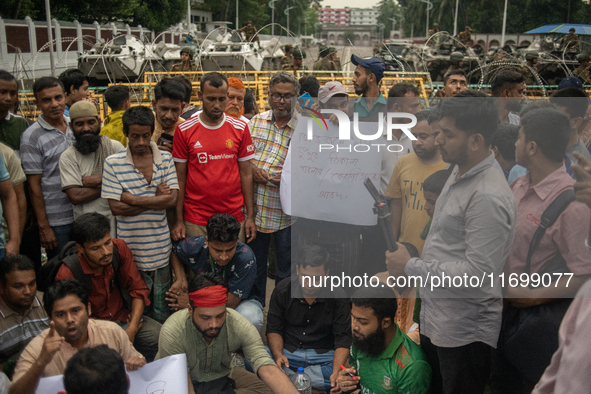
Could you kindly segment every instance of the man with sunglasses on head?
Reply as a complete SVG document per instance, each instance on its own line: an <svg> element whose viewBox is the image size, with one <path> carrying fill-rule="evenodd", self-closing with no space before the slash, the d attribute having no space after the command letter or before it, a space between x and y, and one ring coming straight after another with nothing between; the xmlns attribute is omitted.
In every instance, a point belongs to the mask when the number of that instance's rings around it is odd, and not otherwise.
<svg viewBox="0 0 591 394"><path fill-rule="evenodd" d="M299 81L293 74L284 71L274 74L269 83L268 100L271 110L255 115L249 124L252 138L255 146L255 157L252 161L255 187L256 224L257 230L256 239L249 244L255 254L257 262L257 277L255 282L262 291L264 301L265 295L267 272L267 259L271 237L274 238L277 260L276 283L290 276L291 264L291 217L283 212L281 205L279 188L281 180L281 176L290 141L297 124L297 118L293 101L297 99L300 89Z"/></svg>

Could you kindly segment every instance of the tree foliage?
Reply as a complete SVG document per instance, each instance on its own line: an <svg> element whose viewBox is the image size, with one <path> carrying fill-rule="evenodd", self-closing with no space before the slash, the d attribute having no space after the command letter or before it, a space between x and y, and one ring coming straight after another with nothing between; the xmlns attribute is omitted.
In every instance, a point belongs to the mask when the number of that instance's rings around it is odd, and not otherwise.
<svg viewBox="0 0 591 394"><path fill-rule="evenodd" d="M160 32L186 18L187 8L187 0L109 0L91 1L69 0L50 0L52 18L64 21L70 21L77 20L82 23L121 21L134 25L140 24L144 27ZM2 0L0 4L0 12L3 18L12 18L23 19L26 15L35 20L46 20L44 0Z"/></svg>
<svg viewBox="0 0 591 394"><path fill-rule="evenodd" d="M396 22L395 26L399 28L404 17L401 13L400 6L393 0L381 0L378 4L378 10L379 14L378 18L378 22L384 25L385 34L387 37L389 31L393 29L393 18Z"/></svg>
<svg viewBox="0 0 591 394"><path fill-rule="evenodd" d="M591 19L591 5L583 0L509 0L508 5L506 33L511 34L522 33L547 24L567 23L588 24ZM503 13L505 0L460 0L458 14L458 32L462 31L466 25L470 26L473 33L500 33L502 29ZM398 0L404 16L403 27L406 36L410 36L412 24L414 24L414 36L424 36L426 31L426 3L414 0ZM453 32L456 0L431 0L434 8L430 11L429 24L437 22L443 31ZM381 0L380 4L387 1Z"/></svg>

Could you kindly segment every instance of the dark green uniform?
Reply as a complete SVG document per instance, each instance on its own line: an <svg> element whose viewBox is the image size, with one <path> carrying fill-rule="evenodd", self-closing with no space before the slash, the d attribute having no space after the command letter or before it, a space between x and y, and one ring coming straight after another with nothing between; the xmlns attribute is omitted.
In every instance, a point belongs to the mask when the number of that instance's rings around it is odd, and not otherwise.
<svg viewBox="0 0 591 394"><path fill-rule="evenodd" d="M247 23L247 25L240 29L239 30L239 31L244 33L245 35L245 41L255 41L260 44L259 38L257 34L256 35L257 30L255 26L251 24L250 27Z"/></svg>
<svg viewBox="0 0 591 394"><path fill-rule="evenodd" d="M563 48L565 47L571 50L578 50L579 46L579 39L577 34L567 34L564 39L563 42Z"/></svg>
<svg viewBox="0 0 591 394"><path fill-rule="evenodd" d="M581 80L584 84L591 84L591 80L590 73L588 68L584 69L580 67L577 67L573 72L574 76L575 76Z"/></svg>
<svg viewBox="0 0 591 394"><path fill-rule="evenodd" d="M352 344L349 364L357 369L360 380L361 394L424 394L429 390L431 374L431 369L420 347L398 328L394 337L384 352L376 357L371 357L359 352Z"/></svg>
<svg viewBox="0 0 591 394"><path fill-rule="evenodd" d="M291 66L293 65L293 59L292 55L285 55L287 56L283 56L281 60L281 65L283 69L287 69Z"/></svg>
<svg viewBox="0 0 591 394"><path fill-rule="evenodd" d="M464 45L468 46L472 44L471 34L470 31L466 32L467 31L462 31L464 32L459 33L459 39Z"/></svg>
<svg viewBox="0 0 591 394"><path fill-rule="evenodd" d="M199 66L192 61L187 64L183 63L174 64L171 69L170 71L173 72L194 72L199 70Z"/></svg>
<svg viewBox="0 0 591 394"><path fill-rule="evenodd" d="M321 59L314 63L314 70L323 71L336 71L338 70L334 62L327 56L327 57Z"/></svg>

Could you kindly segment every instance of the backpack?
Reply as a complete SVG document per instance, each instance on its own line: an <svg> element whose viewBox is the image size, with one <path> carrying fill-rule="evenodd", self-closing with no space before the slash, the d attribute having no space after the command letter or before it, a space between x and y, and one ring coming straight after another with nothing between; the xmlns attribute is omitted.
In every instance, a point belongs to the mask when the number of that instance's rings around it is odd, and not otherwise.
<svg viewBox="0 0 591 394"><path fill-rule="evenodd" d="M92 284L90 276L85 274L81 266L77 255L78 251L75 241L70 241L63 247L58 256L55 256L39 269L37 280L38 289L45 293L51 285L55 282L55 278L63 263L70 269L73 274L75 279L79 281L90 293L92 289ZM115 285L118 287L126 308L131 311L131 297L128 290L121 284L120 271L120 255L117 246L113 242L113 259L112 263L114 274Z"/></svg>
<svg viewBox="0 0 591 394"><path fill-rule="evenodd" d="M527 308L517 308L509 304L505 307L498 347L503 353L507 360L529 380L533 382L537 382L550 362L552 357L558 346L558 329L572 299L566 298ZM546 209L542 215L540 223L533 236L529 249L524 272L530 275L532 255L538 246L547 228L553 225L569 204L575 200L575 193L573 189L569 189L562 192ZM570 272L562 255L558 252L545 262L545 270L539 273Z"/></svg>

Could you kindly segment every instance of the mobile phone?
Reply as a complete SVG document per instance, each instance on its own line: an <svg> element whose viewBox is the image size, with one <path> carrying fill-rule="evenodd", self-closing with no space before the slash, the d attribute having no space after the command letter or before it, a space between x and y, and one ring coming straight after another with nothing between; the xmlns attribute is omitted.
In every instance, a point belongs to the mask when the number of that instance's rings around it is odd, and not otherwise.
<svg viewBox="0 0 591 394"><path fill-rule="evenodd" d="M298 101L301 106L301 107L306 108L311 108L311 107L314 103L310 94L306 92L298 98Z"/></svg>

